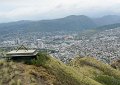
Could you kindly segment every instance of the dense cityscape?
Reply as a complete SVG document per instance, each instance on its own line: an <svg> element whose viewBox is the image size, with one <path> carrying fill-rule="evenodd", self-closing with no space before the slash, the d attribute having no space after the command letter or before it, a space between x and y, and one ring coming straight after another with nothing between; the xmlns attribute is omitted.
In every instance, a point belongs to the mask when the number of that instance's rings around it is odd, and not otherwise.
<svg viewBox="0 0 120 85"><path fill-rule="evenodd" d="M39 32L24 33L12 33L7 35L1 36L1 40L0 45L1 48L10 48L10 49L6 51L8 51L12 49L17 49L15 48L21 46L19 45L24 45L30 49L36 49L43 50L41 49L48 50L49 50L50 55L59 59L65 63L66 63L70 60L77 56L86 57L84 56L89 56L97 58L97 59L109 64L118 59L119 59L120 53L120 29L118 28L115 29L113 29L102 31L103 32L96 33L90 36L89 37L84 35L80 35L80 33L76 32L52 32L54 33L48 32L43 33ZM1 51L1 55L3 56L3 53L5 56L5 53L2 52L4 51Z"/></svg>

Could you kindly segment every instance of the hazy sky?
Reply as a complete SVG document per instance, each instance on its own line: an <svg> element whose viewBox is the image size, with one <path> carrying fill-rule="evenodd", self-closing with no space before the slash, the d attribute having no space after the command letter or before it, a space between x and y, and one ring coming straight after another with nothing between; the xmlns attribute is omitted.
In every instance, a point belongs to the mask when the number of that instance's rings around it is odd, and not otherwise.
<svg viewBox="0 0 120 85"><path fill-rule="evenodd" d="M12 21L17 20L37 20L46 19L57 18L66 16L71 15L87 15L92 17L101 16L109 14L115 14L119 15L120 11L120 0L0 0L0 22Z"/></svg>

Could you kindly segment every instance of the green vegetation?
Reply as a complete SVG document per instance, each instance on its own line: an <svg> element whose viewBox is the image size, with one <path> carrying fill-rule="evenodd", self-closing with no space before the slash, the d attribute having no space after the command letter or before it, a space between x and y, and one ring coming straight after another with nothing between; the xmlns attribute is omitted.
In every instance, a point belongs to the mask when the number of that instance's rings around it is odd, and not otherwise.
<svg viewBox="0 0 120 85"><path fill-rule="evenodd" d="M89 57L83 58L79 58L79 57L71 61L70 65L74 67L74 69L75 69L80 72L89 77L92 79L93 79L100 83L104 85L120 85L120 71L113 68L107 64L105 64L101 62L96 60L96 59Z"/></svg>
<svg viewBox="0 0 120 85"><path fill-rule="evenodd" d="M90 77L85 76L81 73L79 73L70 66L66 66L66 65L59 61L54 58L44 54L40 53L37 57L38 57L35 64L33 65L41 66L41 65L49 71L49 73L50 73L56 77L56 82L53 83L56 85L101 85L100 83L96 82L96 81L89 78ZM43 61L39 60L42 59L43 59ZM42 58L40 57L45 56ZM41 63L38 62L41 61Z"/></svg>
<svg viewBox="0 0 120 85"><path fill-rule="evenodd" d="M7 85L5 84L12 85L50 85L120 85L120 71L113 68L112 67L101 62L96 60L96 59L89 57L82 58L78 57L73 60L68 64L70 65L66 65L60 61L52 57L51 57L45 53L41 53L41 52L37 55L37 59L32 60L30 64L32 65L27 65L25 64L12 62L0 61L0 80L1 85Z"/></svg>
<svg viewBox="0 0 120 85"><path fill-rule="evenodd" d="M37 54L37 59L33 59L31 62L31 64L38 66L41 66L39 65L44 66L49 59L49 55L48 57L47 53L43 52L41 52Z"/></svg>
<svg viewBox="0 0 120 85"><path fill-rule="evenodd" d="M97 76L96 79L97 81L102 83L106 85L120 85L120 80L114 78L114 77L106 75L100 75L102 76Z"/></svg>

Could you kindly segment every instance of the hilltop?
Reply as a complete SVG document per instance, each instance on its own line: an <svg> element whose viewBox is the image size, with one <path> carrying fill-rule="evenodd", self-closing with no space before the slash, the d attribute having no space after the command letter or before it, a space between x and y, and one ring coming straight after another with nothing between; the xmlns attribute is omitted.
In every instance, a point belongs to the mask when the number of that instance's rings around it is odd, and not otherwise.
<svg viewBox="0 0 120 85"><path fill-rule="evenodd" d="M108 65L96 60L96 59L90 57L80 58L79 57L73 60L67 65L56 59L47 55L43 54L39 54L38 56L38 60L33 60L31 65L21 63L13 62L0 61L0 83L3 85L41 85L120 85L120 71L117 70Z"/></svg>

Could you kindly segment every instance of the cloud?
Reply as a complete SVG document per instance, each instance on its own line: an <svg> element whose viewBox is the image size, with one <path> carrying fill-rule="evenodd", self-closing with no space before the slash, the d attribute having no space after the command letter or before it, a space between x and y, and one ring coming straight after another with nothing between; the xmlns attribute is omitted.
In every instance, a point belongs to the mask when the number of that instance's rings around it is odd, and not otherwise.
<svg viewBox="0 0 120 85"><path fill-rule="evenodd" d="M42 19L53 18L61 17L74 14L82 14L94 16L95 15L97 16L99 14L106 14L111 12L111 14L114 13L120 13L120 0L0 0L0 19L2 18L3 21L4 17L6 21L8 18L8 21L13 20L30 19L34 19L34 20L38 19Z"/></svg>

